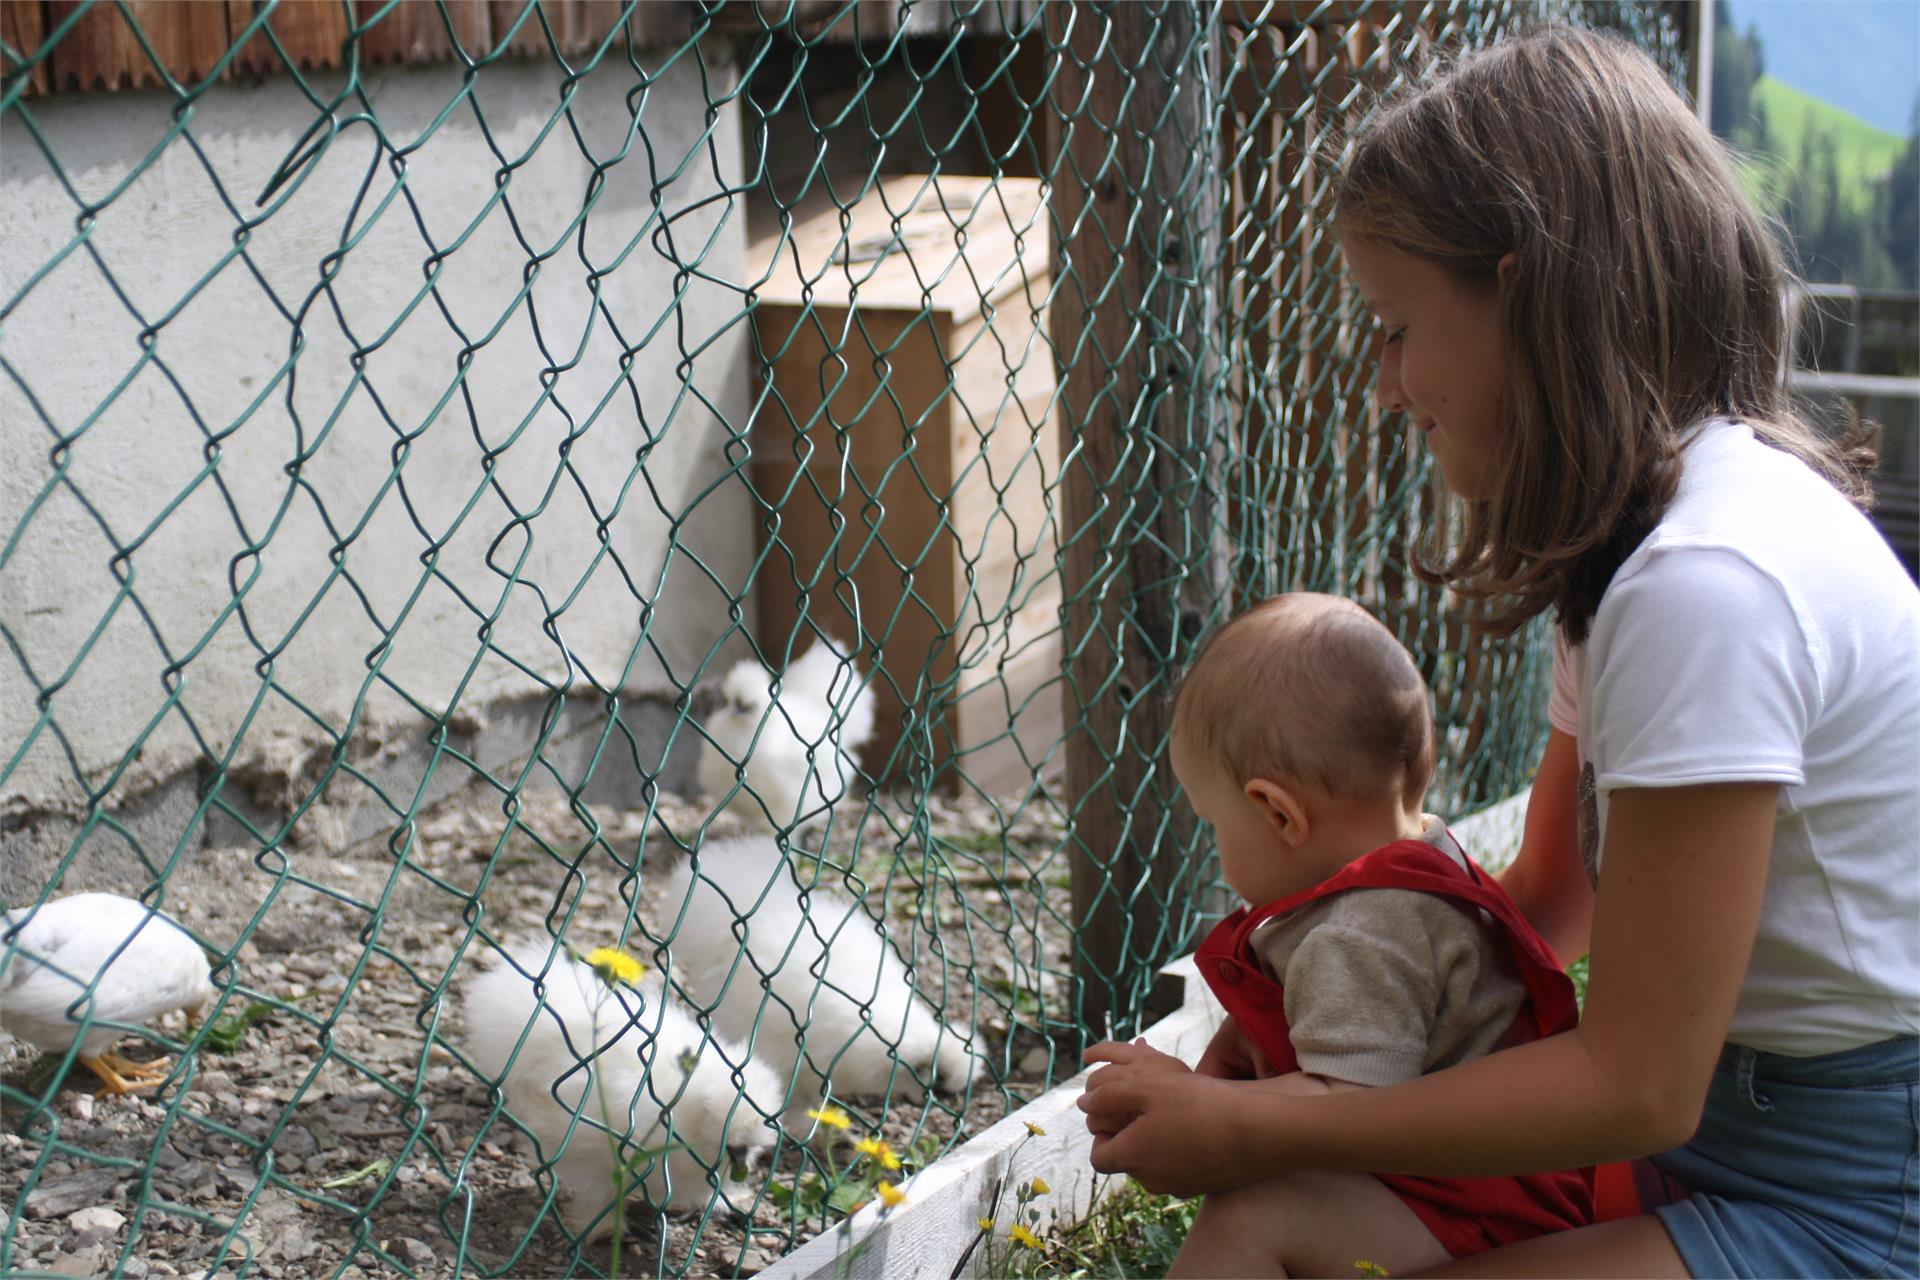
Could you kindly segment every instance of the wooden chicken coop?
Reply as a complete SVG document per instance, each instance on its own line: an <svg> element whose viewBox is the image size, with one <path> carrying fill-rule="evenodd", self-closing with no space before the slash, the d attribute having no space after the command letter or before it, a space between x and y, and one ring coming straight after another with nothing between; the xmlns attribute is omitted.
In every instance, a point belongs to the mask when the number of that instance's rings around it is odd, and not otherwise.
<svg viewBox="0 0 1920 1280"><path fill-rule="evenodd" d="M780 654L801 616L860 652L862 669L876 670L877 728L861 763L876 776L932 773L949 788L964 778L990 792L1028 787L1061 736L1058 538L1051 500L1059 465L1054 357L1046 338L1050 238L1042 185L1034 179L910 176L885 179L844 212L830 205L755 246L751 259L772 273L756 290L755 331L774 391L752 426L753 483L765 507L759 533L767 555L755 580L762 646Z"/></svg>

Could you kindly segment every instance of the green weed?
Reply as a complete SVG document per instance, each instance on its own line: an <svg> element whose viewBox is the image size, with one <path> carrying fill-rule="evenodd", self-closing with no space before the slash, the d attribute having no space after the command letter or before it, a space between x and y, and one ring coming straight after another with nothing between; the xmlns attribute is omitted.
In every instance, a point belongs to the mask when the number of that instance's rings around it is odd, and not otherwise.
<svg viewBox="0 0 1920 1280"><path fill-rule="evenodd" d="M1130 1181L1097 1203L1089 1217L1076 1224L1061 1228L1041 1238L1042 1247L1011 1250L1004 1258L996 1257L992 1274L1026 1280L1118 1280L1129 1277L1165 1275L1191 1227L1201 1202L1151 1194Z"/></svg>
<svg viewBox="0 0 1920 1280"><path fill-rule="evenodd" d="M217 1054L231 1054L238 1050L252 1027L280 1011L275 1005L260 1001L250 1001L240 1013L218 1019L207 1029L204 1046Z"/></svg>

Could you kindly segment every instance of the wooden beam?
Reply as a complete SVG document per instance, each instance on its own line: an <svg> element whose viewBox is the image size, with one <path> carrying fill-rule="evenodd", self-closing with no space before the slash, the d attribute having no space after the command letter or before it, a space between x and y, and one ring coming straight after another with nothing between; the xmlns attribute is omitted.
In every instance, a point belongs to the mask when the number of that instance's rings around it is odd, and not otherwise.
<svg viewBox="0 0 1920 1280"><path fill-rule="evenodd" d="M1076 944L1077 1018L1089 1036L1127 1033L1150 1014L1144 994L1154 971L1188 944L1201 848L1196 820L1180 795L1167 758L1173 680L1198 635L1226 608L1228 559L1221 491L1223 390L1217 376L1217 322L1222 173L1217 155L1217 49L1211 9L1173 2L1080 4L1048 10L1049 44L1059 52L1048 108L1061 132L1052 174L1057 256L1050 326L1063 389L1063 576L1068 714L1067 786Z"/></svg>

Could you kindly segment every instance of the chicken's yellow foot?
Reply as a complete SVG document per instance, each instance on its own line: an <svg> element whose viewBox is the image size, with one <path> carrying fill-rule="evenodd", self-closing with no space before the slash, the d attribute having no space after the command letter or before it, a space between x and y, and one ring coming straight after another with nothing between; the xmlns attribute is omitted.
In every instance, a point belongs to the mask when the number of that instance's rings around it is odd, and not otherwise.
<svg viewBox="0 0 1920 1280"><path fill-rule="evenodd" d="M119 1095L156 1087L165 1081L171 1073L171 1065L165 1062L143 1063L134 1062L112 1053L104 1053L95 1058L82 1057L79 1061L104 1081L103 1087L98 1091L99 1095Z"/></svg>

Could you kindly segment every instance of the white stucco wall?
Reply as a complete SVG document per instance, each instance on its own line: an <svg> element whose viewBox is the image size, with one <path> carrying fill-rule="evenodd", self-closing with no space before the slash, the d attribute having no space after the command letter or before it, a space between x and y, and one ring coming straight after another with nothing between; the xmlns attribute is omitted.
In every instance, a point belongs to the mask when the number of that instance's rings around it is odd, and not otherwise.
<svg viewBox="0 0 1920 1280"><path fill-rule="evenodd" d="M745 204L722 191L741 171L739 121L726 97L736 74L707 51L704 69L685 52L644 93L620 58L579 84L567 119L551 63L489 67L467 101L452 67L379 70L334 114L335 137L317 162L259 206L270 176L319 114L289 77L209 93L170 142L172 99L154 91L32 99L0 124L0 394L0 539L15 537L0 578L0 734L0 802L67 808L126 768L115 794L132 794L244 739L237 761L272 744L314 743L358 714L376 736L422 735L453 704L471 731L492 705L594 680L631 694L684 684L726 628L727 591L739 594L753 552L745 486L734 479L699 497L725 470L726 421L743 430L752 399L751 345L743 317ZM45 684L67 674L44 725L22 662ZM429 234L443 254L435 298L424 291ZM683 554L668 558L669 524L684 517L676 535L727 590ZM402 181L367 116L407 155ZM113 541L126 548L130 598L113 572ZM178 707L168 711L168 662L183 664ZM80 238L81 202L106 204ZM606 178L582 225L595 162ZM545 257L525 299L518 299L533 257ZM339 77L315 75L315 92L336 93ZM323 260L346 245L324 290ZM375 680L367 663L391 631ZM142 323L158 330L143 364ZM258 220L235 257L242 218ZM421 563L437 541L439 578ZM459 353L477 346L462 384ZM479 615L498 612L487 644Z"/></svg>

